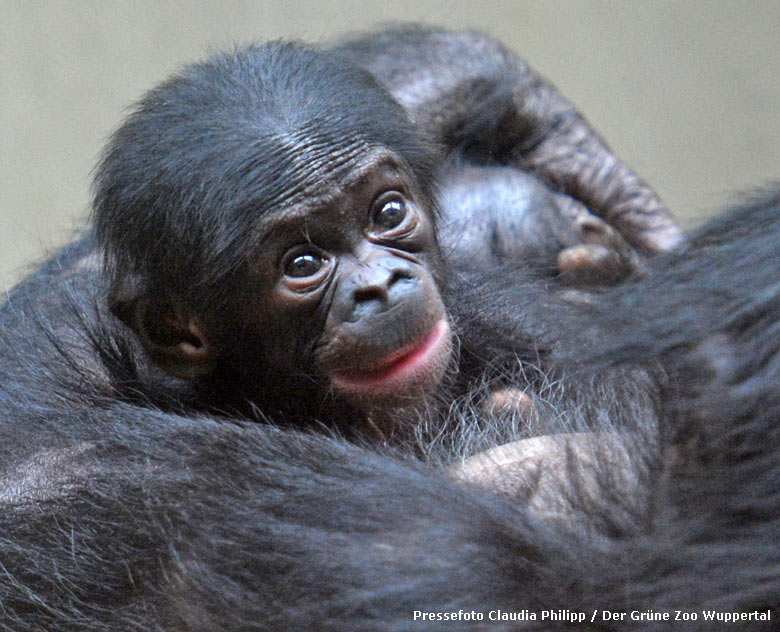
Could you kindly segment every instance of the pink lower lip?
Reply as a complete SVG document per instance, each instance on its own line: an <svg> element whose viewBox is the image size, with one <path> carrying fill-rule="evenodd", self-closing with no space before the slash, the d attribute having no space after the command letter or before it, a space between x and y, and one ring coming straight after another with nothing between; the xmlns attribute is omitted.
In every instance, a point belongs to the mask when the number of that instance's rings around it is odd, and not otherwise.
<svg viewBox="0 0 780 632"><path fill-rule="evenodd" d="M380 364L379 368L333 375L333 381L335 386L348 387L370 388L374 386L381 386L392 380L402 379L414 373L416 368L425 366L445 335L448 327L445 319L441 319L434 326L429 334L419 342L410 347L395 352Z"/></svg>

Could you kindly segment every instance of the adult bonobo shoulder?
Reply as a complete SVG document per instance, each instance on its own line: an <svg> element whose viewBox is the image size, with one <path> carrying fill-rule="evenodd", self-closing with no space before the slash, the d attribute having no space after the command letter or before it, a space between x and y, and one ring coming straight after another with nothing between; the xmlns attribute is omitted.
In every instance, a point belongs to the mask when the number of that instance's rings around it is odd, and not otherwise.
<svg viewBox="0 0 780 632"><path fill-rule="evenodd" d="M367 424L384 435L393 430L398 412L429 407L436 393L454 396L447 373L458 368L453 335L469 340L468 324L445 299L444 285L451 281L437 238L437 215L443 214L449 260L472 249L460 236L465 228L475 235L482 224L489 243L501 238L509 260L556 274L559 260L569 277L617 278L639 259L615 230L563 200L566 193L597 201L597 190L612 189L610 200L599 200L595 210L624 230L626 239L652 250L676 230L654 194L610 154L578 115L573 138L589 137L588 152L611 168L595 173L574 171L555 144L556 163L538 158L538 142L564 128L528 103L538 98L557 116L574 117L575 110L547 84L488 38L413 29L395 30L328 51L282 42L238 49L190 67L149 93L111 140L96 176L95 215L97 242L107 261L111 310L131 328L156 366L189 382L197 408L261 413L305 423L317 420L363 430ZM532 178L497 183L497 175L527 165L552 186L563 183L555 194ZM535 188L542 191L529 206L501 198L502 193ZM385 65L387 38L400 44L393 57L411 83L398 82L398 70ZM523 349L515 332L495 347L512 358ZM481 192L492 212L466 200L458 185ZM431 84L423 94L415 87L423 75L439 78L446 69L450 81ZM466 90L469 99L452 111L450 101ZM480 71L476 59L487 45L491 51ZM577 246L586 250L574 258L565 255ZM496 363L496 358L482 357L483 367ZM522 222L500 217L515 212Z"/></svg>

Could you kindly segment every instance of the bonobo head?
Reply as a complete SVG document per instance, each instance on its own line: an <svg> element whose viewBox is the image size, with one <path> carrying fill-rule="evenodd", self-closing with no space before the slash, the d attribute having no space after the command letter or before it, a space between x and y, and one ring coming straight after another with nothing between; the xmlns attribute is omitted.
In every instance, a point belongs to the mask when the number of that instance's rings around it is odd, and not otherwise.
<svg viewBox="0 0 780 632"><path fill-rule="evenodd" d="M331 54L292 44L273 43L239 50L190 67L149 93L111 140L96 176L94 215L97 236L106 256L112 311L134 331L152 359L170 374L189 380L217 404L241 397L259 406L296 410L342 403L367 411L393 409L434 390L441 380L451 352L450 328L440 295L443 270L437 239L431 187L435 152L414 128L399 105L367 74Z"/></svg>

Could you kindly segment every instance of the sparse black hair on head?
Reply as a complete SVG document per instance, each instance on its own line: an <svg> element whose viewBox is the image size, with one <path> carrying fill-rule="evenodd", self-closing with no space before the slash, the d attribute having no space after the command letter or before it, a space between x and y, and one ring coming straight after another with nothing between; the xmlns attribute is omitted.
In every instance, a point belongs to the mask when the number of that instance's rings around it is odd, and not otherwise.
<svg viewBox="0 0 780 632"><path fill-rule="evenodd" d="M262 45L249 45L186 67L183 71L147 94L113 137L97 169L94 186L94 218L97 240L105 248L106 262L115 284L133 277L151 289L168 288L183 292L197 292L198 285L210 286L209 295L246 258L247 248L251 248L253 218L316 191L325 177L339 179L363 153L375 147L385 147L405 161L424 188L431 182L435 148L416 130L399 104L366 72L330 52L290 42L273 42Z"/></svg>

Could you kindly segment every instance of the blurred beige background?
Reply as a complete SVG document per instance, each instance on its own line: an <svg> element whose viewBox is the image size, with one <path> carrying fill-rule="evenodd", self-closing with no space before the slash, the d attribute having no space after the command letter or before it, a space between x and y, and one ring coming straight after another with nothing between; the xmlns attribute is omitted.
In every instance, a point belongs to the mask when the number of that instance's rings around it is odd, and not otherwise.
<svg viewBox="0 0 780 632"><path fill-rule="evenodd" d="M201 57L206 51L239 41L287 37L321 42L342 31L360 29L389 20L404 19L487 30L509 44L578 104L617 152L657 188L670 207L688 223L694 223L738 190L780 178L780 3L775 0L528 1L420 0L218 0L168 1L0 0L0 290L20 275L22 265L40 257L82 224L88 209L90 173L103 142L135 98L187 61Z"/></svg>

